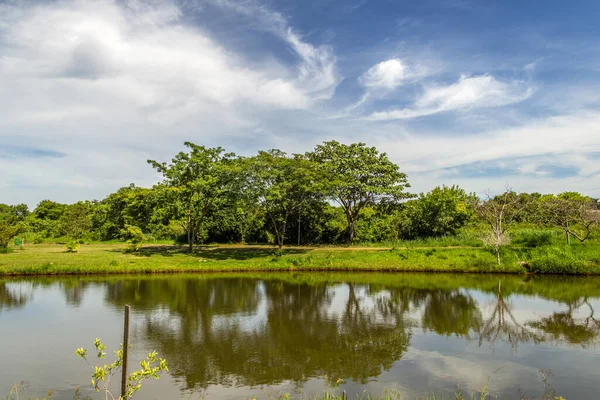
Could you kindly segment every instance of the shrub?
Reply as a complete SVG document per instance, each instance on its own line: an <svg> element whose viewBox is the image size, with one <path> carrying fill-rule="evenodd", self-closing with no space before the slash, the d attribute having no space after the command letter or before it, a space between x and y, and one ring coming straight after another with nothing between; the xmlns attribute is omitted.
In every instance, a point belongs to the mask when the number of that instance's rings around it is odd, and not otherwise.
<svg viewBox="0 0 600 400"><path fill-rule="evenodd" d="M76 240L70 240L65 244L66 250L69 253L74 253L78 251L80 245L79 244Z"/></svg>
<svg viewBox="0 0 600 400"><path fill-rule="evenodd" d="M127 252L134 252L139 250L145 238L143 231L139 227L131 225L126 225L125 229L123 230L122 235L127 241L128 245Z"/></svg>

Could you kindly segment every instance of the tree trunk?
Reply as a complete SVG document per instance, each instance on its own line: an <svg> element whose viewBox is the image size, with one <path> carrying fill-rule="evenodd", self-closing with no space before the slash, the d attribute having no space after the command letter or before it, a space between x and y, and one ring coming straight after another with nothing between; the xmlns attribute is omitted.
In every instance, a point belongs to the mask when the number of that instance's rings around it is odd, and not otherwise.
<svg viewBox="0 0 600 400"><path fill-rule="evenodd" d="M190 253L191 252L193 248L192 239L192 234L191 215L191 210L188 210L187 221L187 237L189 249Z"/></svg>
<svg viewBox="0 0 600 400"><path fill-rule="evenodd" d="M348 230L348 238L350 243L353 243L354 239L355 231L355 221L352 217L351 215L347 214Z"/></svg>
<svg viewBox="0 0 600 400"><path fill-rule="evenodd" d="M345 215L347 219L348 227L348 237L349 243L352 243L354 239L354 235L355 219L351 213L350 209L345 209Z"/></svg>
<svg viewBox="0 0 600 400"><path fill-rule="evenodd" d="M190 253L194 250L193 249L195 238L195 233L193 229L191 227L190 230L188 232L188 239L189 251Z"/></svg>
<svg viewBox="0 0 600 400"><path fill-rule="evenodd" d="M282 249L283 247L285 236L287 226L287 222L283 222L281 233L278 238L279 249ZM286 221L287 219L287 214L286 216Z"/></svg>
<svg viewBox="0 0 600 400"><path fill-rule="evenodd" d="M497 262L499 267L501 266L500 251L499 247L496 251L497 258Z"/></svg>

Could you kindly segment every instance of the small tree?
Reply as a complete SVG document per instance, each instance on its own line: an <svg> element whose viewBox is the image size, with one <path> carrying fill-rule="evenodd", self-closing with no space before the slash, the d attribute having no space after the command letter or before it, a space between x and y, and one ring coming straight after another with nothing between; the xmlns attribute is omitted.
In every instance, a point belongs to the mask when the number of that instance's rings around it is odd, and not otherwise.
<svg viewBox="0 0 600 400"><path fill-rule="evenodd" d="M122 233L123 238L126 240L129 245L127 250L133 252L138 251L141 247L142 243L145 239L145 236L143 232L139 227L131 225L126 225Z"/></svg>
<svg viewBox="0 0 600 400"><path fill-rule="evenodd" d="M75 353L84 360L93 370L91 378L91 384L97 392L103 392L105 399L120 400L131 399L140 389L143 382L150 378L159 379L161 373L168 370L167 361L158 357L158 352L153 352L149 353L146 358L140 361L140 369L132 372L127 376L126 388L126 392L124 396L114 396L109 389L110 379L121 370L123 366L123 349L115 350L115 355L116 359L110 364L103 363L101 366L91 364L88 359L87 354L87 350L83 348L78 348ZM94 344L97 359L103 359L106 357L106 346L96 337Z"/></svg>
<svg viewBox="0 0 600 400"><path fill-rule="evenodd" d="M473 203L474 209L478 216L486 222L490 229L483 239L484 243L493 249L497 259L498 266L501 266L501 249L511 243L507 231L515 221L528 204L526 199L507 188L506 192L501 195L492 197L488 191L484 200L478 199Z"/></svg>
<svg viewBox="0 0 600 400"><path fill-rule="evenodd" d="M348 226L348 241L353 242L355 234L355 226L361 210L368 205L374 204L386 198L393 201L410 197L404 190L409 187L406 174L400 172L398 165L389 160L386 153L381 153L374 147L368 147L363 143L358 143L347 145L334 141L329 141L317 146L313 152L307 154L309 158L320 163L320 173L325 182L324 193L330 198L340 204L344 211Z"/></svg>

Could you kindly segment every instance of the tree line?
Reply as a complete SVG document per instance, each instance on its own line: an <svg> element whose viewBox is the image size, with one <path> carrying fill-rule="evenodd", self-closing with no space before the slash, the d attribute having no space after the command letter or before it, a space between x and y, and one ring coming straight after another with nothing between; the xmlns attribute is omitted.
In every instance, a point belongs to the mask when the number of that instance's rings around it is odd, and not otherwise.
<svg viewBox="0 0 600 400"><path fill-rule="evenodd" d="M185 149L167 162L148 160L149 165L163 175L163 180L149 189L132 184L109 194L104 200L82 201L69 205L43 199L32 212L23 204L11 206L0 204L0 247L7 247L11 239L26 232L33 241L67 237L77 241L84 239L101 241L126 240L141 233L158 240L169 239L188 244L190 251L196 243L219 242L289 244L328 244L404 240L452 235L471 222L487 227L484 241L497 251L499 263L500 249L510 241L507 231L514 222L525 222L562 228L568 243L573 239L583 243L592 235L600 220L599 201L573 191L560 194L516 193L509 189L500 195L479 197L457 186L440 186L427 193L411 194L407 175L383 153L362 143L345 144L330 140L316 146L313 151L302 154L289 154L277 149L262 151L251 157L236 156L220 147L211 148L186 142Z"/></svg>

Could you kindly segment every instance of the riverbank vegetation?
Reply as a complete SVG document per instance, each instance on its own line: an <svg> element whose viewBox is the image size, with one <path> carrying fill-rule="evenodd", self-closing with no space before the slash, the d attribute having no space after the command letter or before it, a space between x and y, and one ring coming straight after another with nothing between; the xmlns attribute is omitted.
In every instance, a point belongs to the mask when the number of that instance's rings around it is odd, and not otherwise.
<svg viewBox="0 0 600 400"><path fill-rule="evenodd" d="M82 201L69 205L43 199L31 212L26 205L0 205L0 253L8 253L25 245L25 251L0 255L0 273L81 273L270 270L304 269L308 270L345 269L407 271L518 272L591 274L600 272L600 208L598 200L578 193L568 192L559 194L517 193L507 188L502 194L479 197L457 186L442 186L418 195L410 194L408 178L384 153L360 143L347 145L332 141L316 146L313 152L289 155L279 150L260 151L255 157L239 157L220 148L209 148L190 143L169 162L148 161L163 176L163 180L150 188L126 186L102 200ZM341 246L347 251L339 252L330 246ZM366 246L378 250L363 251Z"/></svg>
<svg viewBox="0 0 600 400"><path fill-rule="evenodd" d="M498 267L495 255L484 247L420 247L413 244L403 247L322 247L296 246L280 250L273 246L231 245L198 246L190 253L185 246L161 244L147 245L134 252L128 250L127 245L118 243L106 244L82 244L76 253L68 253L61 244L26 245L23 250L16 250L0 257L0 275L113 274L249 271L330 271L439 272L511 273L600 274L600 246L562 245L548 245L540 247L512 247L503 249L503 263Z"/></svg>

